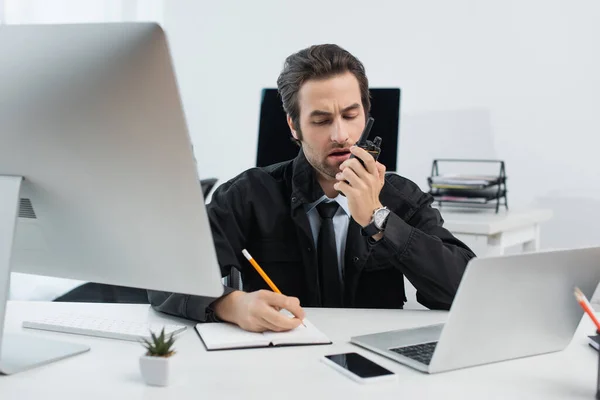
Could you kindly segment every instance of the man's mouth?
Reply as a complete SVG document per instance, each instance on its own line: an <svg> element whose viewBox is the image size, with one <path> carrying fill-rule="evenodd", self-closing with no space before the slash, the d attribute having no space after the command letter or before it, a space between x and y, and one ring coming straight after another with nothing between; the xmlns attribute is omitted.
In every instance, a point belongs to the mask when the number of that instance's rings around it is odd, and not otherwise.
<svg viewBox="0 0 600 400"><path fill-rule="evenodd" d="M349 150L350 149L340 149L338 150L334 150L329 153L328 157L335 160L343 160L347 159L350 155L351 154Z"/></svg>

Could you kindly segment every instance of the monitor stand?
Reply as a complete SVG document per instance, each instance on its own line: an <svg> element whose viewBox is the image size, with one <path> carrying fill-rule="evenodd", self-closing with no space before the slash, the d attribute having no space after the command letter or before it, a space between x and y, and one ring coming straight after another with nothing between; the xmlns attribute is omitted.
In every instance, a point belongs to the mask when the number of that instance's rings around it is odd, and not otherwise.
<svg viewBox="0 0 600 400"><path fill-rule="evenodd" d="M20 333L4 333L6 307L10 284L10 266L12 249L18 215L20 189L23 178L18 176L0 176L0 375L8 375L88 351L90 346L73 343L68 343Z"/></svg>

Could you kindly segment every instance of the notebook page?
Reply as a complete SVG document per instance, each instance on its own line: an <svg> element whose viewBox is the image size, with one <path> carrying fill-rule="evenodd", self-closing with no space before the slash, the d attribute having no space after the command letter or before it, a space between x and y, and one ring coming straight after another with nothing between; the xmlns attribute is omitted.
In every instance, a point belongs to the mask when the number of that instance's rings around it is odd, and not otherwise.
<svg viewBox="0 0 600 400"><path fill-rule="evenodd" d="M208 350L250 347L255 347L268 346L271 342L260 333L249 332L240 328L236 325L228 323L200 323L195 326Z"/></svg>
<svg viewBox="0 0 600 400"><path fill-rule="evenodd" d="M327 336L320 331L308 320L304 319L304 323L306 326L301 325L293 330L285 332L264 332L263 334L273 345L290 344L327 344L331 343Z"/></svg>

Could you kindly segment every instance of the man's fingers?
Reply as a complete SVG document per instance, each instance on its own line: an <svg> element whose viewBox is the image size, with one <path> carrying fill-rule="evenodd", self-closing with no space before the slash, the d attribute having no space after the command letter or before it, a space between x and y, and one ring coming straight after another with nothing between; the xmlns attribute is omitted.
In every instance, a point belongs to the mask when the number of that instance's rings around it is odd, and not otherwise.
<svg viewBox="0 0 600 400"><path fill-rule="evenodd" d="M266 330L272 330L272 328L276 328L271 324L267 324L257 311L253 311L252 315L248 315L243 321L240 321L239 326L243 329L247 331L254 332L263 332Z"/></svg>
<svg viewBox="0 0 600 400"><path fill-rule="evenodd" d="M261 320L260 321L259 323L262 328L263 326L263 331L267 330L275 332L285 331L282 328L270 322L263 317L262 316L257 318Z"/></svg>
<svg viewBox="0 0 600 400"><path fill-rule="evenodd" d="M361 179L351 167L346 167L343 171L336 174L336 179L343 181L347 181L352 187L357 188L364 186L363 180ZM366 171L362 170L366 173Z"/></svg>
<svg viewBox="0 0 600 400"><path fill-rule="evenodd" d="M354 146L350 148L351 153L355 155L356 157L361 159L364 163L364 169L371 174L375 174L377 170L374 157L368 152L362 148L357 146Z"/></svg>
<svg viewBox="0 0 600 400"><path fill-rule="evenodd" d="M349 158L340 165L340 171L344 171L348 169L352 170L356 175L362 179L367 179L371 174L365 168L361 163L361 161L357 158Z"/></svg>
<svg viewBox="0 0 600 400"><path fill-rule="evenodd" d="M343 181L339 181L334 184L334 189L341 192L342 193L347 197L352 194L352 192L356 190L357 189L353 189L351 185Z"/></svg>
<svg viewBox="0 0 600 400"><path fill-rule="evenodd" d="M267 304L273 308L284 309L288 311L300 320L304 319L305 314L303 310L300 305L299 299L272 292L265 291L263 295L265 300Z"/></svg>
<svg viewBox="0 0 600 400"><path fill-rule="evenodd" d="M305 318L305 313L301 306L300 307L300 302L298 298L294 297L288 297L285 309L295 316L295 317L301 321Z"/></svg>
<svg viewBox="0 0 600 400"><path fill-rule="evenodd" d="M385 182L385 177L386 169L385 165L382 164L378 162L376 162L376 165L379 176L379 179L382 184Z"/></svg>
<svg viewBox="0 0 600 400"><path fill-rule="evenodd" d="M291 318L282 313L276 311L270 307L266 307L263 312L261 316L264 320L273 326L272 330L279 331L291 330L296 328L301 324L301 320L296 318Z"/></svg>

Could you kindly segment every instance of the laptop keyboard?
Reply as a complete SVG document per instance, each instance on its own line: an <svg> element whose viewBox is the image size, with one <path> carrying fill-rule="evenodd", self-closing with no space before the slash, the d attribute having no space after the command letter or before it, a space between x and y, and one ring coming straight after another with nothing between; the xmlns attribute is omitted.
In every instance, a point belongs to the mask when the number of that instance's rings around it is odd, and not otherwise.
<svg viewBox="0 0 600 400"><path fill-rule="evenodd" d="M394 352L417 361L426 365L429 365L433 355L437 342L430 342L426 343L403 347L394 348L388 349Z"/></svg>

